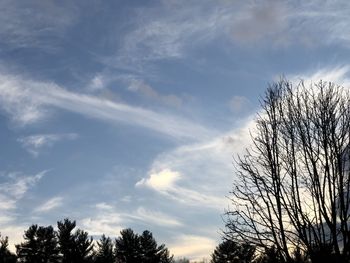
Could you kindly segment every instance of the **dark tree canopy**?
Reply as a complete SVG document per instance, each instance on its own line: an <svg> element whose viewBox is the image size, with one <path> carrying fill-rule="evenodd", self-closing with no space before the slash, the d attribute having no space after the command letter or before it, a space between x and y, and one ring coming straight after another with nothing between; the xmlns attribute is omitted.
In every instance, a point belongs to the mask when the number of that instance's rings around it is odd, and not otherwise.
<svg viewBox="0 0 350 263"><path fill-rule="evenodd" d="M0 263L15 263L17 259L16 255L12 254L8 248L8 237L1 237L1 234L0 236Z"/></svg>
<svg viewBox="0 0 350 263"><path fill-rule="evenodd" d="M139 262L150 263L168 263L172 262L173 257L169 255L169 251L164 244L158 246L157 243L153 237L152 233L146 230L140 235L136 234L130 229L125 229L120 232L121 236L116 239L116 255L118 262L123 263L135 263Z"/></svg>
<svg viewBox="0 0 350 263"><path fill-rule="evenodd" d="M88 233L84 231L79 229L74 232L75 233L71 232L76 228L76 222L68 219L63 219L65 220L57 222L58 230L58 238L59 248L62 255L62 263L69 263L80 262L82 263L87 262L91 262L93 255L92 251L93 249L92 238L89 238Z"/></svg>
<svg viewBox="0 0 350 263"><path fill-rule="evenodd" d="M50 226L46 227L35 225L30 226L24 233L24 241L20 244L16 245L17 255L10 252L8 248L8 237L2 238L0 234L0 263L13 263L17 262L30 263L141 263L168 263L173 262L173 258L164 244L158 245L151 232L146 230L140 236L131 229L125 229L120 232L120 236L114 242L108 237L102 235L99 241L94 244L92 239L87 232L80 229L75 230L77 222L65 219L57 223L57 232Z"/></svg>
<svg viewBox="0 0 350 263"><path fill-rule="evenodd" d="M321 82L307 87L302 82L295 87L288 81L282 80L271 85L267 91L262 103L263 108L256 120L256 128L252 132L252 147L236 160L236 177L231 199L233 206L226 216L227 236L232 240L253 244L263 249L274 246L283 260L292 262L292 248L299 248L308 255L313 262L317 262L321 250L324 255L327 247L328 258L346 263L350 256L350 233L349 229L350 203L350 149L350 99L349 90L330 83Z"/></svg>
<svg viewBox="0 0 350 263"><path fill-rule="evenodd" d="M31 225L29 229L25 231L24 238L24 242L16 246L17 251L17 255L20 262L37 263L50 263L59 262L59 251L57 247L57 241L56 237L55 232L52 226L45 227L36 225Z"/></svg>
<svg viewBox="0 0 350 263"><path fill-rule="evenodd" d="M251 245L242 243L243 244L240 244L231 240L225 240L217 246L212 255L211 263L247 263L252 262L255 252L255 247Z"/></svg>
<svg viewBox="0 0 350 263"><path fill-rule="evenodd" d="M95 256L95 262L98 263L113 263L115 262L114 247L112 241L109 237L107 237L104 235L102 235L100 239L97 243L97 250Z"/></svg>
<svg viewBox="0 0 350 263"><path fill-rule="evenodd" d="M62 255L62 263L73 263L74 257L74 237L72 232L76 226L76 222L74 221L70 221L69 219L65 219L62 221L57 222L58 232L58 242L60 251Z"/></svg>

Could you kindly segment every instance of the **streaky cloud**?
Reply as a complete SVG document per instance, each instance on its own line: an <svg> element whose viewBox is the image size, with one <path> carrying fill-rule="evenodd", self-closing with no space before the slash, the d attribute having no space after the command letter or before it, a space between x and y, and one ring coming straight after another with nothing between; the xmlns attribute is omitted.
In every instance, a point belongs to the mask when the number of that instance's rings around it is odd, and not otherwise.
<svg viewBox="0 0 350 263"><path fill-rule="evenodd" d="M167 113L162 113L123 103L116 102L86 94L82 94L66 90L54 83L40 82L21 78L20 76L6 75L0 74L0 96L1 108L7 112L16 121L23 125L29 124L40 120L48 116L48 109L56 108L78 113L86 117L103 120L112 123L124 123L130 125L139 126L179 139L188 139L197 140L203 138L210 138L214 132L190 120Z"/></svg>

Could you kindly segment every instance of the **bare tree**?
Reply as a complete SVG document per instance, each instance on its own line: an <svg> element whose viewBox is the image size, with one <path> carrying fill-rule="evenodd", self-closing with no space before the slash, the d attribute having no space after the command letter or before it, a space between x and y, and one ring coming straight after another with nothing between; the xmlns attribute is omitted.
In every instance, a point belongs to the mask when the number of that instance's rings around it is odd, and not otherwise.
<svg viewBox="0 0 350 263"><path fill-rule="evenodd" d="M235 161L236 177L231 197L232 207L226 214L226 235L232 240L248 242L262 248L275 247L285 262L293 262L292 250L297 247L308 254L312 262L316 262L322 250L324 260L326 256L339 262L348 262L350 255L350 233L349 229L350 205L350 168L350 97L349 90L330 83L320 82L306 87L302 81L295 87L288 81L282 80L269 86L262 102L262 110L257 117L255 130L251 131L252 145L243 156L238 156Z"/></svg>

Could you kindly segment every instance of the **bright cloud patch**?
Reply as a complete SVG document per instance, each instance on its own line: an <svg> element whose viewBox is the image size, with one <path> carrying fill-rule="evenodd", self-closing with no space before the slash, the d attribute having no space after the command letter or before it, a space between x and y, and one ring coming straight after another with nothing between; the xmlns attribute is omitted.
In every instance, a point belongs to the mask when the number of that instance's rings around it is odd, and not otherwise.
<svg viewBox="0 0 350 263"><path fill-rule="evenodd" d="M169 245L170 252L178 256L188 257L192 260L201 260L208 256L208 251L213 251L216 245L216 241L212 239L203 236L189 235L180 235L174 243Z"/></svg>
<svg viewBox="0 0 350 263"><path fill-rule="evenodd" d="M140 181L136 183L136 186L141 186L143 185L160 191L167 190L174 187L175 182L179 180L181 177L180 173L169 169L165 169L155 173L153 172L150 173L149 178L140 180Z"/></svg>

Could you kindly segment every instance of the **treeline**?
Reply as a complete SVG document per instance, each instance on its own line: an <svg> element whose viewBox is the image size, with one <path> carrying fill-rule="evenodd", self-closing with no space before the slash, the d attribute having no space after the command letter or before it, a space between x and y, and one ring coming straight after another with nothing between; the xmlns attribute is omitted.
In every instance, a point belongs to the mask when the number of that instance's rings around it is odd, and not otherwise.
<svg viewBox="0 0 350 263"><path fill-rule="evenodd" d="M57 222L57 231L51 226L44 226L32 225L24 232L24 242L16 245L16 254L12 253L8 248L8 237L0 237L0 263L13 263L17 262L40 263L138 263L142 262L147 263L168 263L173 262L173 258L164 244L158 245L151 232L146 230L140 235L136 233L131 229L125 229L120 232L120 236L114 240L104 235L97 241L93 243L93 238L89 236L87 232L80 229L76 229L76 222L68 219Z"/></svg>
<svg viewBox="0 0 350 263"><path fill-rule="evenodd" d="M29 263L188 263L191 261L186 258L175 260L164 244L158 245L151 232L146 230L141 234L137 234L130 228L121 230L119 237L115 239L102 235L100 239L95 242L86 231L80 229L76 229L76 222L65 218L64 220L57 222L57 231L51 226L39 226L35 224L30 226L24 233L24 241L16 246L16 253L12 253L9 249L8 237L0 237L0 263L14 263L18 262ZM255 246L245 243L240 243L230 240L226 240L217 246L211 256L210 263L226 263L230 262L239 263L278 263L285 262L276 248L272 247L268 248L263 251L258 251ZM309 256L304 254L299 250L295 250L293 258L293 263L300 263L309 262ZM205 260L201 262L209 262Z"/></svg>

